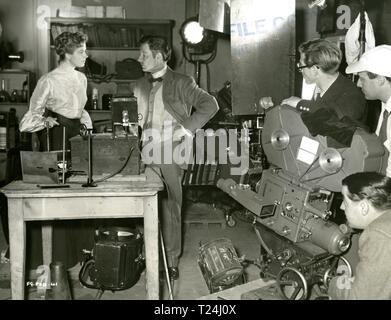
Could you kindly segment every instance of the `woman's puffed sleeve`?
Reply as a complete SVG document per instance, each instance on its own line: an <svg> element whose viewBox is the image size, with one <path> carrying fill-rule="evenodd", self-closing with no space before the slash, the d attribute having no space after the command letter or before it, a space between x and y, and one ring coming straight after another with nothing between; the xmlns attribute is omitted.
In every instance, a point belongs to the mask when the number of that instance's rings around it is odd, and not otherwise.
<svg viewBox="0 0 391 320"><path fill-rule="evenodd" d="M86 110L83 110L82 113L81 117L80 122L81 123L86 125L87 129L91 129L93 128L92 124L92 120L91 120L90 116Z"/></svg>
<svg viewBox="0 0 391 320"><path fill-rule="evenodd" d="M19 128L21 132L36 132L41 130L45 128L45 119L44 115L45 111L45 107L51 90L50 86L50 82L47 76L43 76L38 82L30 100L29 110L27 112L20 121Z"/></svg>

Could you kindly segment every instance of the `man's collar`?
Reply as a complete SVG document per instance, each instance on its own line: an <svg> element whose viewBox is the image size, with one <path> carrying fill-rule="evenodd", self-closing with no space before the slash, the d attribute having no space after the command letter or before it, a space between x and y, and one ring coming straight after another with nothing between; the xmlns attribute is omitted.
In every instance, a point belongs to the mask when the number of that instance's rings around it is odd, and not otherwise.
<svg viewBox="0 0 391 320"><path fill-rule="evenodd" d="M152 74L151 73L152 78L156 78L163 77L167 71L167 65L164 65L166 66L162 69Z"/></svg>
<svg viewBox="0 0 391 320"><path fill-rule="evenodd" d="M337 80L340 75L340 73L338 73L336 77L333 79L331 78L328 83L324 84L323 83L323 88L319 88L321 87L317 85L317 87L318 87L320 91L320 95L323 96Z"/></svg>

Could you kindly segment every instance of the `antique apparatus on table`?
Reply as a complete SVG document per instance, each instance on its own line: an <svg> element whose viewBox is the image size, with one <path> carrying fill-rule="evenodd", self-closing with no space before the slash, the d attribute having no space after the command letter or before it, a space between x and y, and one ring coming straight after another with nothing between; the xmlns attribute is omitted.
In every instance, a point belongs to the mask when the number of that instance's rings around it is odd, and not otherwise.
<svg viewBox="0 0 391 320"><path fill-rule="evenodd" d="M305 299L309 297L310 290L313 285L320 285L320 288L326 289L330 277L338 272L351 273L351 265L341 255L348 250L350 243L350 232L344 224L340 226L329 220L334 193L342 190L341 180L354 172L379 171L384 150L379 141L374 134L370 134L359 128L354 133L350 147L340 148L330 147L338 145L332 138L319 135L315 137L311 136L298 111L286 106L277 106L266 111L265 120L262 137L262 146L271 167L264 171L254 190L247 186L236 184L232 179L218 180L218 186L254 214L254 228L261 245L261 251L258 265L261 270L261 277L269 277L277 279L277 288L283 299Z"/></svg>
<svg viewBox="0 0 391 320"><path fill-rule="evenodd" d="M114 96L112 100L112 133L93 134L91 137L91 146L92 170L94 175L114 175L116 172L124 176L140 174L140 164L139 145L137 99L133 96ZM84 137L76 136L71 139L72 171L81 171L87 173L89 167L88 142Z"/></svg>
<svg viewBox="0 0 391 320"><path fill-rule="evenodd" d="M134 136L138 136L138 117L137 98L131 95L132 96L114 96L112 100L112 131L114 136L125 136L129 135Z"/></svg>

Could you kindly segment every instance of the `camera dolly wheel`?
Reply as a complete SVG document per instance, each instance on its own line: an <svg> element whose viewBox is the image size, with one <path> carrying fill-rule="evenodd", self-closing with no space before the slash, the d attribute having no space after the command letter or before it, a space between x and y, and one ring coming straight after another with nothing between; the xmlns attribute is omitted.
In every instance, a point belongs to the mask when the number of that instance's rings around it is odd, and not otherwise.
<svg viewBox="0 0 391 320"><path fill-rule="evenodd" d="M305 278L301 272L295 268L291 267L284 267L278 274L276 279L277 283L277 288L281 296L282 297L287 300L303 300L307 299L308 293L308 286L307 282Z"/></svg>
<svg viewBox="0 0 391 320"><path fill-rule="evenodd" d="M353 275L352 267L347 259L343 257L337 257L335 261L332 266L325 271L322 281L323 287L322 289L326 292L327 292L330 280L334 277L339 276L345 276L349 278L351 278Z"/></svg>

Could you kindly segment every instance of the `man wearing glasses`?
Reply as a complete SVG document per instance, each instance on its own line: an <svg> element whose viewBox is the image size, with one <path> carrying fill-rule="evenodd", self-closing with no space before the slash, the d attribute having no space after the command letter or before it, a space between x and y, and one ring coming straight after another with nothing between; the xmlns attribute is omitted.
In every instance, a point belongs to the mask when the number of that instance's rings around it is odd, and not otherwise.
<svg viewBox="0 0 391 320"><path fill-rule="evenodd" d="M307 84L316 84L314 96L311 100L306 100L293 96L283 100L280 105L288 105L301 111L313 113L323 108L332 109L340 120L345 117L349 117L351 120L366 124L366 101L364 96L352 81L340 74L338 70L342 59L342 52L336 44L324 39L314 39L301 44L298 49L300 54L300 61L297 65L298 70L302 75Z"/></svg>

